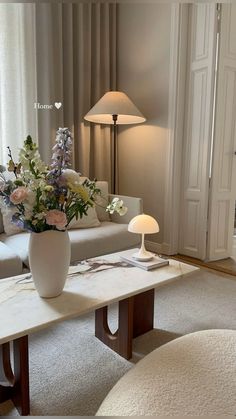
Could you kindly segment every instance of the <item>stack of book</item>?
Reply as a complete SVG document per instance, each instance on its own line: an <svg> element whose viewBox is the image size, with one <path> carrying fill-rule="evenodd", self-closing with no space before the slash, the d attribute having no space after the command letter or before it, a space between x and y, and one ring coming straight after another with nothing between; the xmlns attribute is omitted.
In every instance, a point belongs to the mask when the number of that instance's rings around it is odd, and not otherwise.
<svg viewBox="0 0 236 419"><path fill-rule="evenodd" d="M138 251L138 249L131 249L127 251L121 256L121 259L128 263L146 270L150 270L162 267L168 265L169 265L169 260L167 260L156 255L154 255L152 259L148 261L140 261L136 259L132 256L134 253Z"/></svg>

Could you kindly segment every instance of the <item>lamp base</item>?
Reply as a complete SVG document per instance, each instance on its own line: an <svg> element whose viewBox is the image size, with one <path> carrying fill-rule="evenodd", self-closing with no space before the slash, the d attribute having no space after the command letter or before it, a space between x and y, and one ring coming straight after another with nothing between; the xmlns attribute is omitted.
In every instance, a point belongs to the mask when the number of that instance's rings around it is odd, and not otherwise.
<svg viewBox="0 0 236 419"><path fill-rule="evenodd" d="M144 261L148 261L151 260L154 256L154 254L145 250L146 251L142 251L142 249L140 249L140 251L136 253L133 254L132 257L133 258L136 260L146 262Z"/></svg>

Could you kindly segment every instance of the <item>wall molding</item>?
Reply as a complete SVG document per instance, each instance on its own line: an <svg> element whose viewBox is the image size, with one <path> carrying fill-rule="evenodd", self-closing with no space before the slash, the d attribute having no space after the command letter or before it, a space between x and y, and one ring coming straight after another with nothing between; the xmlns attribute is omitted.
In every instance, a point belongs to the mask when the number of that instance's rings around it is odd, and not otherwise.
<svg viewBox="0 0 236 419"><path fill-rule="evenodd" d="M236 5L222 4L221 7L219 33L219 42L217 78L215 109L214 141L212 155L212 166L209 196L208 227L207 260L217 260L226 258L230 256L232 251L232 239L234 228L235 198L235 181L236 171L234 150L236 146L236 130L235 121L236 99L236 52L235 43L236 31L235 27Z"/></svg>
<svg viewBox="0 0 236 419"><path fill-rule="evenodd" d="M180 204L181 178L182 156L182 149L184 126L184 120L186 72L187 53L188 13L189 8L188 4L181 4L173 3L171 7L170 64L169 90L168 135L168 147L166 167L165 202L164 235L164 240L162 246L166 254L174 254L178 253L179 234Z"/></svg>

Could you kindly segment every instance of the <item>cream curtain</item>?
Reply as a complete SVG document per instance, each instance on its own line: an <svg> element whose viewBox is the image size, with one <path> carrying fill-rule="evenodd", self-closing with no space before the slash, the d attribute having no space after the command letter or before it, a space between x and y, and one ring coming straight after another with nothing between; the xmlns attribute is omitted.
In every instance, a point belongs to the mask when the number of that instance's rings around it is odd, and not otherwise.
<svg viewBox="0 0 236 419"><path fill-rule="evenodd" d="M37 95L36 72L35 38L34 5L30 4L2 4L0 6L0 163L6 164L9 159L7 153L7 146L11 147L13 155L16 159L18 155L18 150L22 145L24 139L29 132L33 137L37 139L37 112L34 111L34 102Z"/></svg>
<svg viewBox="0 0 236 419"><path fill-rule="evenodd" d="M110 127L89 124L82 119L88 111L106 91L116 89L116 13L117 5L109 3L39 3L35 4L20 4L22 16L16 25L11 24L7 33L7 22L3 31L5 38L9 39L9 31L13 32L15 37L10 48L5 47L5 53L11 52L18 34L18 30L22 31L23 37L18 40L18 54L14 58L9 54L9 66L14 74L10 74L6 84L8 89L19 92L19 85L13 85L14 77L18 80L21 87L26 90L24 96L29 107L22 106L22 96L19 97L15 110L18 116L14 121L12 129L11 138L22 140L22 135L18 129L22 121L26 119L26 127L38 141L41 155L45 161L49 162L56 129L60 126L66 126L73 131L74 139L74 167L87 177L110 180L111 176L110 169ZM33 109L34 102L47 105L61 102L62 106L58 111L53 105L53 109ZM13 19L9 15L10 5L17 16L17 4L5 5L4 12L8 19ZM19 75L17 69L18 55L22 55L25 66ZM8 123L3 119L1 133L6 132L11 118L8 113ZM4 100L0 97L1 111L8 99L5 91ZM1 94L4 87L4 83L1 75ZM5 68L0 73L6 74Z"/></svg>
<svg viewBox="0 0 236 419"><path fill-rule="evenodd" d="M40 88L38 92L38 102L43 103L62 102L62 107L59 111L55 109L50 112L38 112L39 142L41 153L46 160L50 153L51 145L49 139L53 139L56 129L59 125L68 126L73 132L75 141L74 156L74 165L83 175L94 178L110 180L111 175L110 170L110 127L93 126L85 122L83 118L88 111L105 92L116 88L116 5L107 3L98 4L74 3L61 4L37 3L36 9L37 74L37 83Z"/></svg>

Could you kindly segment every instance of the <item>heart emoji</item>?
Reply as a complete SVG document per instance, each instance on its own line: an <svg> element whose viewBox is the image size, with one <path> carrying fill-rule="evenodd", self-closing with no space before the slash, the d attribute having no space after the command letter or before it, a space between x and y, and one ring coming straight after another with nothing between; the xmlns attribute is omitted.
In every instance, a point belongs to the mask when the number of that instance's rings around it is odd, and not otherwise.
<svg viewBox="0 0 236 419"><path fill-rule="evenodd" d="M60 102L55 102L55 107L58 109L60 109L62 105L62 103Z"/></svg>

